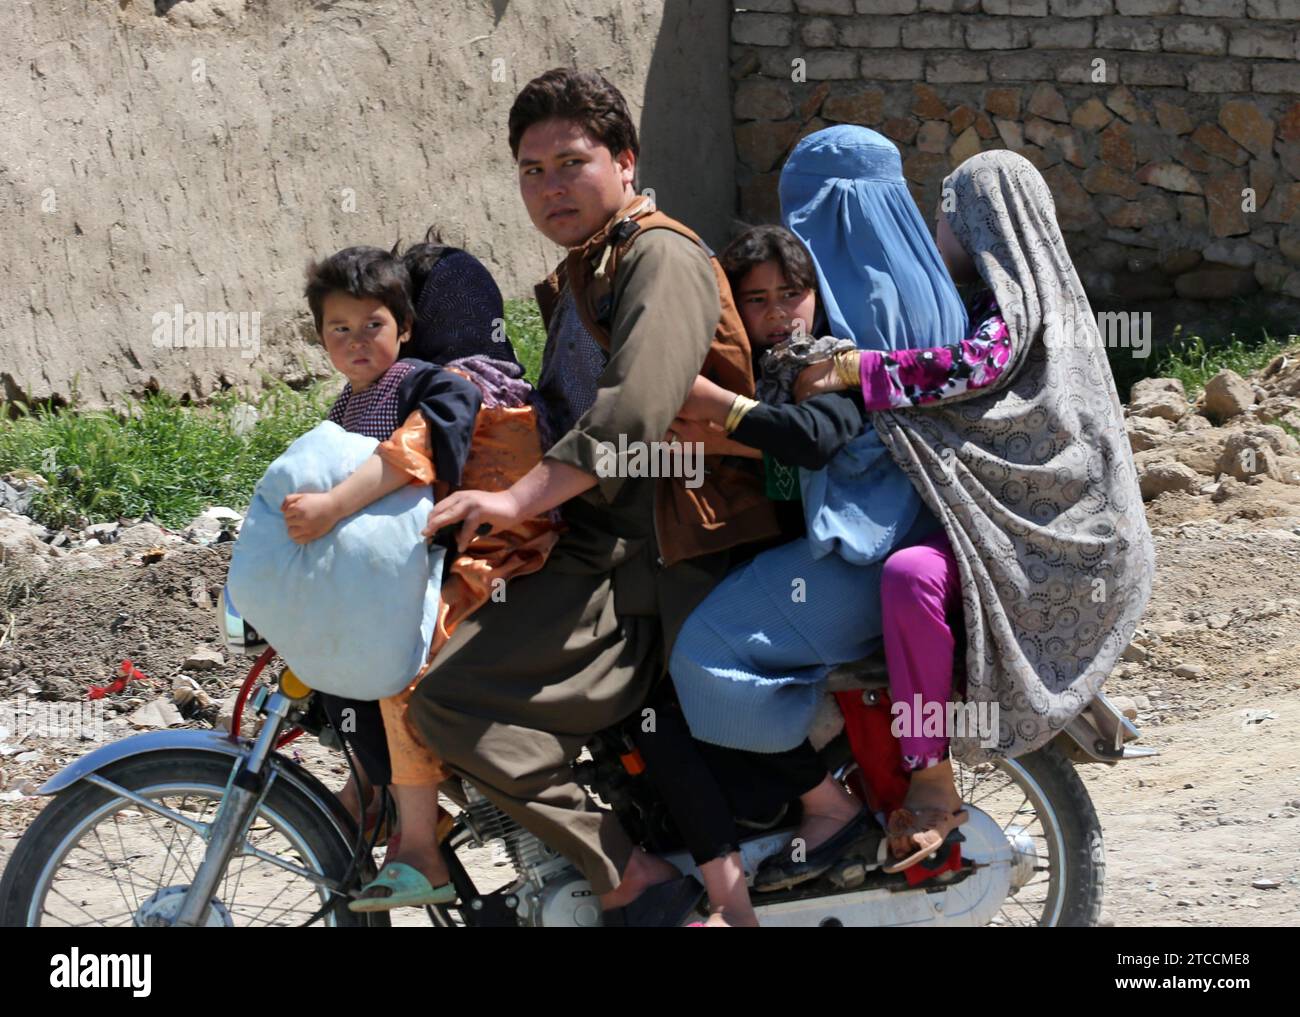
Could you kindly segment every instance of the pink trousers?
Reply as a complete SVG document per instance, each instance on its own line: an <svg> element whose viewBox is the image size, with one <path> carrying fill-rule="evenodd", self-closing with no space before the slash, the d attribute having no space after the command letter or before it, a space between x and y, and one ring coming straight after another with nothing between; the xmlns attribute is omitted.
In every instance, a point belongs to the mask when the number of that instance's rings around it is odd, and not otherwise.
<svg viewBox="0 0 1300 1017"><path fill-rule="evenodd" d="M935 714L946 719L946 704L952 696L955 639L949 622L960 623L960 578L947 536L941 530L926 541L897 551L884 562L881 580L883 641L890 678L890 698L896 709L900 703L906 707L894 715L895 726L902 720L900 741L905 769L912 770L933 766L947 757L948 730L936 733Z"/></svg>

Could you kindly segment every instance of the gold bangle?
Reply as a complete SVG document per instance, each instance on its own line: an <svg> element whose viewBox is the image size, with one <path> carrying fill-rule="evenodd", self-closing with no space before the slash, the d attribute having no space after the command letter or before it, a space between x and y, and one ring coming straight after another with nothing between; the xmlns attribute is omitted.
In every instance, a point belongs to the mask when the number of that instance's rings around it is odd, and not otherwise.
<svg viewBox="0 0 1300 1017"><path fill-rule="evenodd" d="M758 404L757 400L751 399L737 393L726 417L724 428L728 434L732 433L746 414Z"/></svg>
<svg viewBox="0 0 1300 1017"><path fill-rule="evenodd" d="M860 354L857 350L837 352L833 359L835 372L840 381L848 388L857 387L860 383Z"/></svg>

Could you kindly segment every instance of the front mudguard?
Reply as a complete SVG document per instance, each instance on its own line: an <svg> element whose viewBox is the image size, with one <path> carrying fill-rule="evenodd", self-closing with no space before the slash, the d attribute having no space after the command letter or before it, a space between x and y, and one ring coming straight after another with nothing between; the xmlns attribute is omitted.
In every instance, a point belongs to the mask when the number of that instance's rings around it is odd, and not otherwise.
<svg viewBox="0 0 1300 1017"><path fill-rule="evenodd" d="M55 795L93 774L99 773L124 760L144 755L201 754L219 755L228 758L232 766L252 749L251 739L235 739L216 731L180 729L143 733L98 748L69 763L40 787L36 793L43 795ZM356 826L338 798L307 770L291 759L272 753L268 760L278 779L286 781L311 802L321 814L327 817L340 840L350 852L355 840Z"/></svg>

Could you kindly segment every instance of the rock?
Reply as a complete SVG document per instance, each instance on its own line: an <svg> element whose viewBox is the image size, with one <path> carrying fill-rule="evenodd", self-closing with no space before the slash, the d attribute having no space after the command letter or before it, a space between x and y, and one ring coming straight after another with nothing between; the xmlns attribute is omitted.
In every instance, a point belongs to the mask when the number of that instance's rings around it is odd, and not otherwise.
<svg viewBox="0 0 1300 1017"><path fill-rule="evenodd" d="M36 485L24 484L20 486L15 486L7 479L0 479L0 507L20 515L26 515L38 489Z"/></svg>
<svg viewBox="0 0 1300 1017"><path fill-rule="evenodd" d="M1225 369L1210 379L1205 385L1205 409L1210 418L1221 423L1248 410L1255 402L1255 394L1250 384L1233 370Z"/></svg>
<svg viewBox="0 0 1300 1017"><path fill-rule="evenodd" d="M1162 129L1176 135L1189 134L1193 129L1194 124L1190 116L1181 106L1177 106L1161 101L1156 101L1155 106L1157 121Z"/></svg>
<svg viewBox="0 0 1300 1017"><path fill-rule="evenodd" d="M126 718L132 726L143 728L165 728L184 724L184 719L175 705L166 699L158 699L141 706Z"/></svg>
<svg viewBox="0 0 1300 1017"><path fill-rule="evenodd" d="M1274 124L1253 102L1235 100L1224 103L1220 110L1219 123L1232 139L1258 157L1267 158L1272 152L1274 141Z"/></svg>
<svg viewBox="0 0 1300 1017"><path fill-rule="evenodd" d="M1278 234L1278 251L1291 262L1300 264L1300 227L1288 226Z"/></svg>
<svg viewBox="0 0 1300 1017"><path fill-rule="evenodd" d="M232 430L237 436L244 437L252 432L259 420L259 414L257 408L247 403L236 403L229 414Z"/></svg>
<svg viewBox="0 0 1300 1017"><path fill-rule="evenodd" d="M1274 880L1266 878L1256 878L1251 884L1253 888L1266 890L1279 888L1281 884Z"/></svg>
<svg viewBox="0 0 1300 1017"><path fill-rule="evenodd" d="M1167 417L1155 416L1132 416L1125 423L1131 447L1135 453L1152 449L1163 443L1174 431L1174 426Z"/></svg>
<svg viewBox="0 0 1300 1017"><path fill-rule="evenodd" d="M1052 121L1063 123L1069 122L1070 118L1067 112L1064 100L1056 89L1047 84L1039 84L1031 95L1028 105L1028 112Z"/></svg>
<svg viewBox="0 0 1300 1017"><path fill-rule="evenodd" d="M1204 261L1240 268L1251 268L1257 259L1257 248L1252 242L1245 240L1218 239L1204 249Z"/></svg>
<svg viewBox="0 0 1300 1017"><path fill-rule="evenodd" d="M100 544L110 544L116 542L119 524L115 522L105 522L90 525L83 530L83 534L87 539L96 541Z"/></svg>
<svg viewBox="0 0 1300 1017"><path fill-rule="evenodd" d="M1165 190L1186 194L1199 195L1203 193L1202 187L1191 170L1179 164L1167 162L1165 163L1151 163L1138 170L1137 175L1138 182L1155 186Z"/></svg>
<svg viewBox="0 0 1300 1017"><path fill-rule="evenodd" d="M1246 480L1258 476L1266 476L1281 483L1286 481L1277 453L1264 436L1244 431L1234 431L1228 436L1218 462L1218 468L1220 472L1238 480Z"/></svg>
<svg viewBox="0 0 1300 1017"><path fill-rule="evenodd" d="M1205 417L1197 413L1190 413L1180 419L1177 425L1178 432L1183 433L1193 433L1204 430L1211 429L1214 425Z"/></svg>
<svg viewBox="0 0 1300 1017"><path fill-rule="evenodd" d="M1131 643L1121 655L1121 659L1125 661L1139 663L1144 661L1149 657L1149 652L1143 647L1135 643Z"/></svg>
<svg viewBox="0 0 1300 1017"><path fill-rule="evenodd" d="M27 517L0 508L0 561L7 576L24 573L34 578L42 576L49 571L53 559L60 557L64 553L51 544L47 545L42 538L45 532L44 528Z"/></svg>
<svg viewBox="0 0 1300 1017"><path fill-rule="evenodd" d="M949 149L949 157L954 167L981 151L981 141L976 128L972 126L965 129L957 138Z"/></svg>
<svg viewBox="0 0 1300 1017"><path fill-rule="evenodd" d="M1214 630L1225 629L1231 622L1231 615L1224 613L1213 613L1206 620L1207 627Z"/></svg>
<svg viewBox="0 0 1300 1017"><path fill-rule="evenodd" d="M1021 103L1021 88L989 88L984 94L984 108L994 116L1011 119L1018 119L1020 115Z"/></svg>
<svg viewBox="0 0 1300 1017"><path fill-rule="evenodd" d="M1193 679L1198 679L1204 676L1206 670L1202 665L1186 664L1181 664L1174 668L1173 672L1175 676Z"/></svg>
<svg viewBox="0 0 1300 1017"><path fill-rule="evenodd" d="M195 542L203 544L217 542L223 537L223 533L237 534L243 518L241 514L232 509L220 506L215 506L208 509L193 520L185 532L186 537Z"/></svg>
<svg viewBox="0 0 1300 1017"><path fill-rule="evenodd" d="M1140 380L1132 386L1130 393L1129 412L1130 416L1145 417L1159 417L1172 421L1178 420L1188 413L1189 409L1182 383L1176 379L1168 378L1150 378Z"/></svg>
<svg viewBox="0 0 1300 1017"><path fill-rule="evenodd" d="M1162 272L1169 276L1175 276L1191 270L1198 266L1202 262L1203 257L1200 251L1182 248L1172 250L1162 255L1159 267Z"/></svg>
<svg viewBox="0 0 1300 1017"><path fill-rule="evenodd" d="M1279 261L1255 261L1255 277L1262 290L1267 290L1271 293L1279 293L1286 288L1287 281L1291 276L1291 268Z"/></svg>
<svg viewBox="0 0 1300 1017"><path fill-rule="evenodd" d="M1174 282L1176 293L1184 299L1201 300L1216 300L1248 295L1258 290L1259 285L1252 270L1238 269L1225 266L1207 266L1179 275Z"/></svg>
<svg viewBox="0 0 1300 1017"><path fill-rule="evenodd" d="M1109 696L1108 698L1110 703L1129 720L1136 720L1138 712L1136 704L1134 700L1125 696Z"/></svg>
<svg viewBox="0 0 1300 1017"><path fill-rule="evenodd" d="M1212 175L1204 185L1209 222L1212 234L1219 237L1247 234L1251 231L1251 225L1242 209L1242 194L1247 182L1246 173L1240 169Z"/></svg>
<svg viewBox="0 0 1300 1017"><path fill-rule="evenodd" d="M224 666L225 662L223 655L219 652L209 647L199 646L186 658L182 666L185 671L207 671L216 669Z"/></svg>
<svg viewBox="0 0 1300 1017"><path fill-rule="evenodd" d="M1154 463L1144 468L1139 468L1139 483L1143 501L1149 501L1167 492L1178 491L1196 494L1201 484L1200 476L1192 469L1180 463L1166 461Z"/></svg>
<svg viewBox="0 0 1300 1017"><path fill-rule="evenodd" d="M177 538L165 532L162 528L151 522L141 522L119 530L117 542L123 549L137 550L141 551L171 542L176 542Z"/></svg>
<svg viewBox="0 0 1300 1017"><path fill-rule="evenodd" d="M1125 85L1120 85L1109 94L1105 101L1107 106L1113 111L1131 123L1149 123L1151 118L1140 106L1132 92Z"/></svg>
<svg viewBox="0 0 1300 1017"><path fill-rule="evenodd" d="M943 121L931 120L922 124L918 132L915 144L919 151L931 153L942 153L948 148L950 134L949 125Z"/></svg>

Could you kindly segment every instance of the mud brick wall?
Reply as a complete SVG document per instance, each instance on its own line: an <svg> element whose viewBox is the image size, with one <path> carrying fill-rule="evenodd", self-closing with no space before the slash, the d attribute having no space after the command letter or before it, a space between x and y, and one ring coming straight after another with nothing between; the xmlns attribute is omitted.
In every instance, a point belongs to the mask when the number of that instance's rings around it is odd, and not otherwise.
<svg viewBox="0 0 1300 1017"><path fill-rule="evenodd" d="M750 0L733 14L731 29L739 212L747 222L778 221L777 181L784 158L800 137L834 123L857 123L881 131L900 147L910 188L927 219L932 219L945 174L981 149L1010 148L1034 162L1048 182L1079 273L1094 300L1215 299L1264 291L1300 296L1300 0Z"/></svg>

